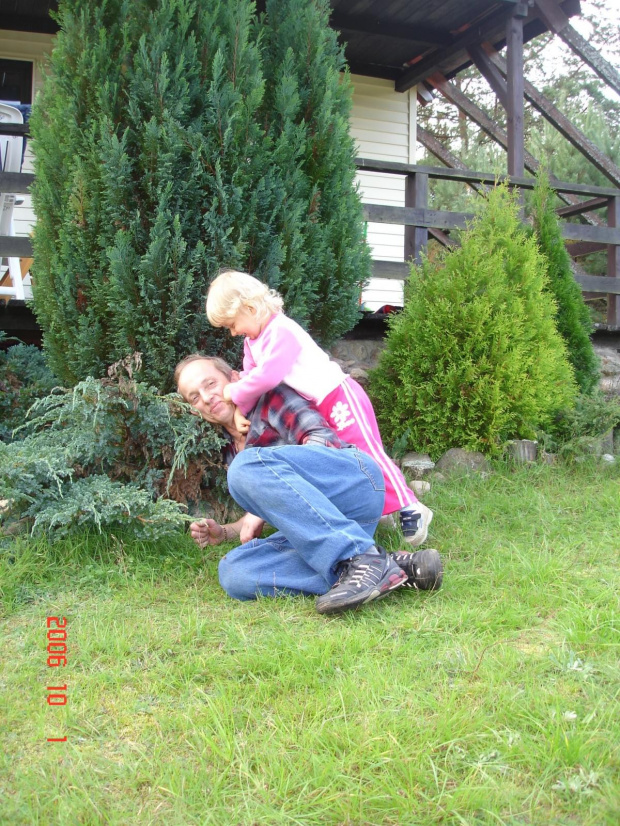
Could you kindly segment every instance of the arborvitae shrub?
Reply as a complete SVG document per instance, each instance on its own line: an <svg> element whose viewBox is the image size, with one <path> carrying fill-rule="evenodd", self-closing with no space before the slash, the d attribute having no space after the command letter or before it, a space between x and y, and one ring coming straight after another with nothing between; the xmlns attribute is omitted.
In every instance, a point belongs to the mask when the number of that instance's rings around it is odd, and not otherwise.
<svg viewBox="0 0 620 826"><path fill-rule="evenodd" d="M508 438L533 437L537 429L550 421L556 410L572 406L576 391L572 369L567 361L566 348L554 325L555 305L546 288L545 261L520 223L517 198L501 185L490 191L474 223L462 235L462 247L446 253L441 261L414 268L407 285L405 307L391 322L384 352L371 376L371 393L382 431L388 443L409 430L408 448L429 451L435 458L450 447L464 447L495 455Z"/></svg>
<svg viewBox="0 0 620 826"><path fill-rule="evenodd" d="M48 76L33 109L31 124L35 149L34 205L38 219L34 236L35 305L51 366L65 384L102 374L105 366L137 350L144 354L143 380L169 390L175 362L195 349L235 358L239 350L225 332L211 330L204 315L204 296L220 265L248 269L284 293L289 311L327 343L355 323L360 284L369 276L369 256L361 237L361 205L353 184L353 144L346 131L351 86L337 80L344 59L328 26L326 0L295 0L270 4L260 21L250 0L61 0L58 15L60 26Z"/></svg>
<svg viewBox="0 0 620 826"><path fill-rule="evenodd" d="M539 174L532 200L534 232L541 251L547 262L548 288L556 302L556 324L567 345L568 358L573 367L577 383L582 393L590 394L599 383L599 364L590 338L593 328L591 316L572 271L570 258L563 240L559 221L554 208L554 195L549 185L548 177L544 172Z"/></svg>

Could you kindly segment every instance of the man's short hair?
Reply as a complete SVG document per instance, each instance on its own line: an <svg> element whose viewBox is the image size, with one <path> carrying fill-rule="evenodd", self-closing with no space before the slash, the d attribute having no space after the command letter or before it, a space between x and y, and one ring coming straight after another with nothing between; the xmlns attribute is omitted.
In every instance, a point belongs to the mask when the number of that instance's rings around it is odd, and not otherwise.
<svg viewBox="0 0 620 826"><path fill-rule="evenodd" d="M224 374L229 381L232 377L232 369L222 358L215 356L208 356L198 353L194 353L187 356L178 363L174 372L174 383L178 390L180 376L184 368L189 364L195 361L207 361L212 363L214 367Z"/></svg>

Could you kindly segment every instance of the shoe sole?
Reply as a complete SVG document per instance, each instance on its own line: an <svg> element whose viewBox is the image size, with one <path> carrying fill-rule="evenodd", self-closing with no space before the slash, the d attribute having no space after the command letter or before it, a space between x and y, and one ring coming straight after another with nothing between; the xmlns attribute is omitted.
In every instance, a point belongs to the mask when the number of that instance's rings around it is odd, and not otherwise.
<svg viewBox="0 0 620 826"><path fill-rule="evenodd" d="M358 599L354 602L340 603L328 603L320 604L315 606L318 613L323 614L328 614L341 613L345 611L357 608L370 602L385 597L392 591L404 585L408 578L406 572L401 570L400 574L395 572L390 576L388 581L380 588L376 588L364 597Z"/></svg>
<svg viewBox="0 0 620 826"><path fill-rule="evenodd" d="M419 531L411 537L404 536L405 541L412 547L417 547L426 541L428 534L428 530L433 518L434 514L432 510L423 506L428 514L428 518L424 523L424 527L422 532Z"/></svg>

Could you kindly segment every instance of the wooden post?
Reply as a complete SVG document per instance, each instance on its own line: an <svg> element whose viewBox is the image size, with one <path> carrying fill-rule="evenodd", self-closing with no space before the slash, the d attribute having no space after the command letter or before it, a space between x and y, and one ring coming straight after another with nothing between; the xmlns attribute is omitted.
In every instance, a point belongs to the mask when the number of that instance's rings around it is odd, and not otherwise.
<svg viewBox="0 0 620 826"><path fill-rule="evenodd" d="M523 21L521 17L514 16L508 19L506 30L507 56L507 94L508 174L517 177L523 177L524 173L524 87L523 64Z"/></svg>
<svg viewBox="0 0 620 826"><path fill-rule="evenodd" d="M620 245L608 245L607 272L607 276L616 278L620 277ZM620 295L608 294L607 323L614 326L620 324ZM620 195L610 199L607 213L608 217L608 226L616 228L620 226Z"/></svg>
<svg viewBox="0 0 620 826"><path fill-rule="evenodd" d="M405 206L426 209L428 205L428 175L421 173L407 174L405 190ZM428 240L428 229L424 227L405 226L404 255L405 261L412 259L418 264L421 260L421 254L426 251Z"/></svg>

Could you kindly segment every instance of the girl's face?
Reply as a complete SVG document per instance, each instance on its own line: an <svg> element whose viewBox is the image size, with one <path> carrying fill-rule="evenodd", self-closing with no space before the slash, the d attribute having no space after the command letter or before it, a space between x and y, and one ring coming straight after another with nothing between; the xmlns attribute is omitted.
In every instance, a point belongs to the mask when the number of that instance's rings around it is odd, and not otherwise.
<svg viewBox="0 0 620 826"><path fill-rule="evenodd" d="M262 331L263 323L258 320L257 315L257 311L255 307L250 306L241 308L235 317L222 325L230 331L231 335L236 336L242 335L254 340Z"/></svg>

